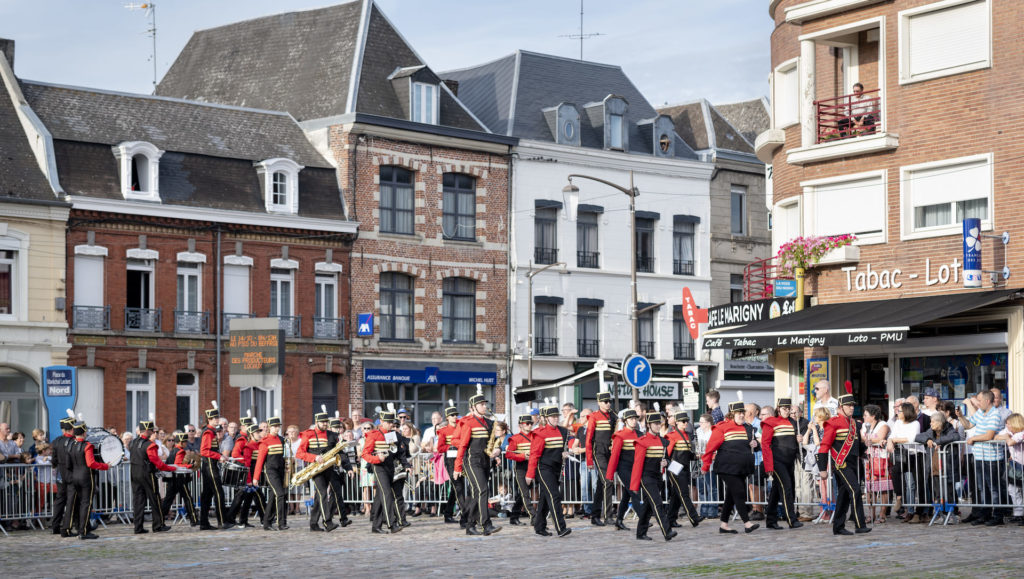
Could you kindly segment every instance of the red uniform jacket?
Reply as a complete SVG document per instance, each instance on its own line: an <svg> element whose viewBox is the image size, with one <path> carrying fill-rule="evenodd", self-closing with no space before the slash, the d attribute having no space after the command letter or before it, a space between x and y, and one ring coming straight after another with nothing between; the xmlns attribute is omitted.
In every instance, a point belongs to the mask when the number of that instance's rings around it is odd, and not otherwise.
<svg viewBox="0 0 1024 579"><path fill-rule="evenodd" d="M327 451L328 439L327 431L323 431L316 428L312 428L301 433L300 438L300 443L296 451L296 458L308 463L316 462L317 455L309 452L310 447L317 448L322 448L324 453Z"/></svg>
<svg viewBox="0 0 1024 579"><path fill-rule="evenodd" d="M726 420L715 425L702 458L702 471L708 473L719 449L724 453L716 467L716 471L727 474L749 474L753 472L754 462L753 453L749 445L749 437L745 424L736 424L734 420Z"/></svg>
<svg viewBox="0 0 1024 579"><path fill-rule="evenodd" d="M390 445L385 438L385 434L379 430L374 430L367 433L364 439L364 445L361 457L368 463L373 464L380 464L384 461L374 453L378 450L390 450Z"/></svg>
<svg viewBox="0 0 1024 579"><path fill-rule="evenodd" d="M636 440L635 445L634 461L630 481L630 490L635 492L640 490L640 482L643 474L644 464L646 458L661 460L665 458L665 448L661 438L657 435L649 432Z"/></svg>
<svg viewBox="0 0 1024 579"><path fill-rule="evenodd" d="M607 414L602 411L595 411L588 416L585 442L586 460L588 468L594 467L593 450L593 442L596 431L610 432L613 427Z"/></svg>
<svg viewBox="0 0 1024 579"><path fill-rule="evenodd" d="M247 474L246 485L252 485L251 463L252 450L249 439L244 435L240 435L235 441L231 453L232 458L240 459L241 464L251 471Z"/></svg>
<svg viewBox="0 0 1024 579"><path fill-rule="evenodd" d="M851 418L838 415L824 422L824 432L818 453L818 465L820 471L825 472L828 465L828 456L830 455L837 466L841 468L845 466L847 457L851 454L858 454L855 450L858 443L856 422Z"/></svg>
<svg viewBox="0 0 1024 579"><path fill-rule="evenodd" d="M216 431L207 426L202 432L200 450L200 455L204 458L208 458L214 460L220 460L221 454L216 450L220 444L216 440Z"/></svg>
<svg viewBox="0 0 1024 579"><path fill-rule="evenodd" d="M147 456L149 460L158 470L163 471L172 472L176 470L174 467L166 464L159 458L158 447L158 443L151 443L147 449Z"/></svg>
<svg viewBox="0 0 1024 579"><path fill-rule="evenodd" d="M487 428L487 420L481 417L472 415L464 417L460 422L456 436L458 449L458 454L455 461L454 472L462 472L463 459L473 437L480 437L482 433L486 437L490 437L490 432Z"/></svg>
<svg viewBox="0 0 1024 579"><path fill-rule="evenodd" d="M627 452L634 451L635 442L638 437L634 429L624 428L614 434L612 438L612 450L607 471L605 475L607 480L614 481L614 479L622 451L626 450Z"/></svg>
<svg viewBox="0 0 1024 579"><path fill-rule="evenodd" d="M454 436L456 433L456 425L446 425L436 430L437 442L436 451L441 454L446 454L450 447L454 447Z"/></svg>
<svg viewBox="0 0 1024 579"><path fill-rule="evenodd" d="M185 443L178 443L174 445L177 450L175 456L174 464L178 466L185 467L189 466L184 463L186 452Z"/></svg>
<svg viewBox="0 0 1024 579"><path fill-rule="evenodd" d="M775 436L795 436L795 430L792 423L787 419L779 417L771 417L761 421L762 438L761 443L762 458L764 467L766 473L772 473L774 470L774 456L772 446L772 441Z"/></svg>
<svg viewBox="0 0 1024 579"><path fill-rule="evenodd" d="M275 435L267 435L262 440L257 443L258 450L257 455L257 459L255 467L255 474L252 478L252 484L257 485L266 459L272 446L277 446L276 453L281 454L283 451L284 440L279 436Z"/></svg>
<svg viewBox="0 0 1024 579"><path fill-rule="evenodd" d="M109 465L103 462L96 461L95 458L93 445L89 442L85 441L84 437L79 437L76 439L85 443L85 447L84 449L86 465L91 469L98 470L109 470Z"/></svg>
<svg viewBox="0 0 1024 579"><path fill-rule="evenodd" d="M532 457L532 433L528 434L521 432L509 437L505 458L518 462L525 462L529 460L525 453L529 448Z"/></svg>
<svg viewBox="0 0 1024 579"><path fill-rule="evenodd" d="M531 479L536 478L536 471L545 451L558 453L557 460L560 464L562 460L561 453L565 451L567 438L571 436L571 430L555 426L546 425L533 430L531 436L530 455L526 478ZM552 457L549 453L548 460Z"/></svg>

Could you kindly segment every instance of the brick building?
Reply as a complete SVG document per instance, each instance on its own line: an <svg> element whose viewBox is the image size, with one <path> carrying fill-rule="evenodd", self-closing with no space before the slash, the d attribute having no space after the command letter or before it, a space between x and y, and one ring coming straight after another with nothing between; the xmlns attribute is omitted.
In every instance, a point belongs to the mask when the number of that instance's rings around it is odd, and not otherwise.
<svg viewBox="0 0 1024 579"><path fill-rule="evenodd" d="M366 325L366 331L353 336L348 415L371 415L376 407L391 401L408 406L421 425L451 397L464 406L479 384L501 412L507 396L508 196L510 150L516 139L490 133L457 98L457 84L448 85L427 66L371 0L362 0L323 9L276 15L196 32L158 87L158 94L289 111L300 123L311 142L335 164L350 220L360 223L347 274L351 290L350 314L353 328Z"/></svg>
<svg viewBox="0 0 1024 579"><path fill-rule="evenodd" d="M1024 180L1023 147L1016 134L1024 123L1019 81L1024 65L1018 24L1023 13L1019 3L984 0L816 1L784 0L770 2L769 12L777 24L772 36L772 127L756 139L757 155L773 166L775 245L800 235L857 234L856 246L834 251L810 271L807 281L814 308L731 333L721 344L738 339L753 347L773 347L778 394L802 388L805 359L814 358L821 377L828 375L834 385L850 379L859 404L879 403L886 407L895 399L936 387L941 398L958 400L983 388L1001 387L1012 409L1024 410L1024 333L1021 302L1016 291L1024 255L1015 239L1023 232L1018 188ZM979 239L985 271L979 288L965 288L963 219L980 219L981 235L1010 234L1010 243L971 234L971 241Z"/></svg>
<svg viewBox="0 0 1024 579"><path fill-rule="evenodd" d="M211 400L219 399L225 416L231 418L251 408L261 420L280 407L285 421L304 423L315 404L325 403L336 409L347 397L348 346L343 305L348 303L348 251L357 225L346 219L333 165L310 144L296 122L285 113L21 81L25 99L51 136L57 177L71 206L66 238L70 365L77 367L79 392L76 407L90 424L133 430L136 422L153 412L159 426L169 429L196 423ZM269 389L232 387L226 348L229 320L244 317L277 317L287 339L283 384Z"/></svg>

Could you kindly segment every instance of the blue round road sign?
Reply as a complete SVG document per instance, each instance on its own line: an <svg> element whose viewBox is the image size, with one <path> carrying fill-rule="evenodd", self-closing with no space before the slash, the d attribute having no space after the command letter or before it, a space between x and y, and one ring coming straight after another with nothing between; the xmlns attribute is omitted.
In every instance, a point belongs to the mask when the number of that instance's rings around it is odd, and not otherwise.
<svg viewBox="0 0 1024 579"><path fill-rule="evenodd" d="M630 354L624 361L622 366L623 378L627 384L634 388L638 389L646 387L651 381L653 374L650 362L643 356L639 354Z"/></svg>

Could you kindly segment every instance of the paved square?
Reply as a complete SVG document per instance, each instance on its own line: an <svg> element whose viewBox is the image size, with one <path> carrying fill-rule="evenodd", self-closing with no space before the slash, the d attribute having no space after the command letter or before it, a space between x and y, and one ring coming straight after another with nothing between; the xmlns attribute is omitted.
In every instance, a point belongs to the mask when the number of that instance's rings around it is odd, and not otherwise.
<svg viewBox="0 0 1024 579"><path fill-rule="evenodd" d="M130 527L118 524L99 530L100 540L63 539L44 532L15 532L0 541L0 557L5 577L72 576L195 576L198 572L208 577L267 576L343 576L368 577L383 571L384 576L571 577L674 577L698 575L732 577L772 576L791 577L875 576L1022 577L1020 553L1024 540L1024 527L1013 525L997 528L958 526L932 527L892 522L876 526L870 534L834 538L828 525L809 525L797 530L772 531L762 528L749 535L719 535L717 521L707 521L695 530L686 525L669 544L652 532L653 542L636 542L633 533L591 526L587 520L570 519L573 534L563 539L537 537L529 526L507 526L507 519L494 519L504 528L492 537L468 537L455 525L446 525L435 518L411 518L413 526L394 536L371 534L366 517L358 516L352 526L329 533L309 533L305 518L292 517L290 531L273 533L257 529L203 532L179 524L169 533L134 536Z"/></svg>

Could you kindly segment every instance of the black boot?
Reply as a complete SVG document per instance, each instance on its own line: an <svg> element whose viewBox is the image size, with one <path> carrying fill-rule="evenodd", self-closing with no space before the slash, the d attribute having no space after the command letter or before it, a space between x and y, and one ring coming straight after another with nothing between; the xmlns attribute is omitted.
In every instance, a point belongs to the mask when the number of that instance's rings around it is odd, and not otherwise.
<svg viewBox="0 0 1024 579"><path fill-rule="evenodd" d="M630 529L624 525L622 519L617 519L615 523L615 528L618 530L622 530L627 531Z"/></svg>
<svg viewBox="0 0 1024 579"><path fill-rule="evenodd" d="M600 517L596 516L592 516L591 519L591 524L595 526L606 526L606 524Z"/></svg>

